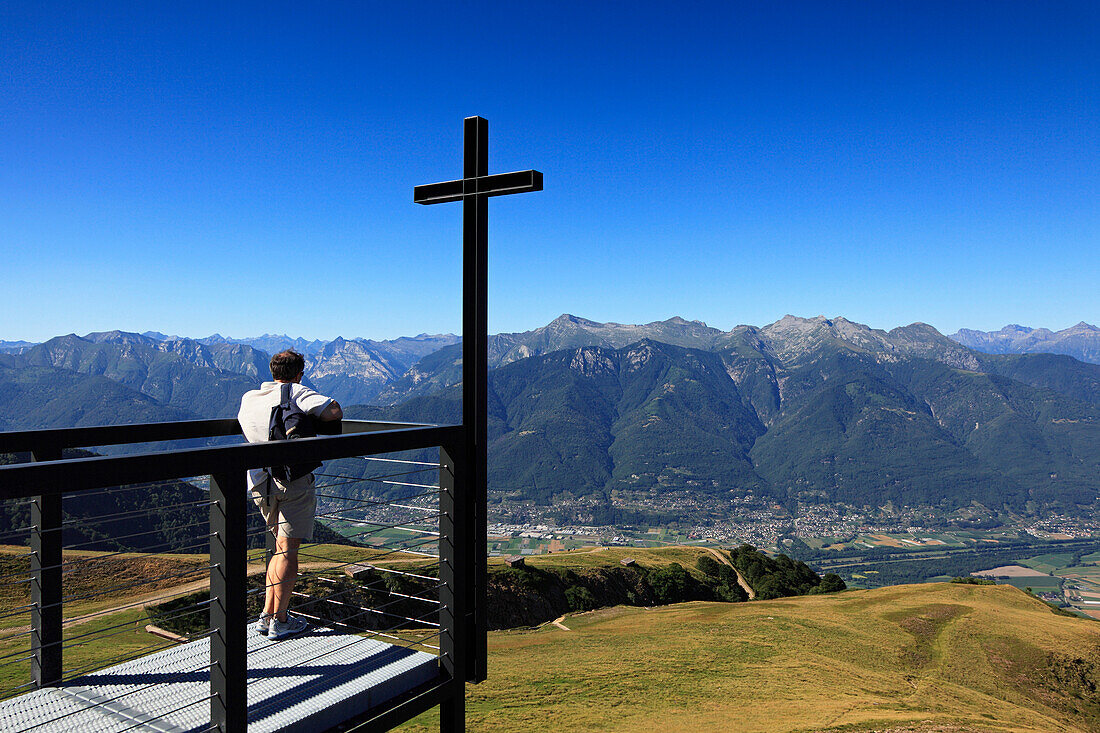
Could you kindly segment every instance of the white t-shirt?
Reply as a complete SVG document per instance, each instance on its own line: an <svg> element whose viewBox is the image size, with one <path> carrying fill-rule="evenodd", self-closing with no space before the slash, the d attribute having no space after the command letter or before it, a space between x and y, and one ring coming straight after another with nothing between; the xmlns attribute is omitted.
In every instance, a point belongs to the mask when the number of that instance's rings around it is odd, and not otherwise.
<svg viewBox="0 0 1100 733"><path fill-rule="evenodd" d="M275 381L263 383L259 389L249 391L242 396L241 405L238 415L238 420L245 438L251 443L268 441L270 421L272 408L280 403L282 383ZM300 384L293 384L291 391L292 398L303 412L318 417L333 400L314 391ZM248 488L251 489L265 482L266 475L262 467L248 470Z"/></svg>

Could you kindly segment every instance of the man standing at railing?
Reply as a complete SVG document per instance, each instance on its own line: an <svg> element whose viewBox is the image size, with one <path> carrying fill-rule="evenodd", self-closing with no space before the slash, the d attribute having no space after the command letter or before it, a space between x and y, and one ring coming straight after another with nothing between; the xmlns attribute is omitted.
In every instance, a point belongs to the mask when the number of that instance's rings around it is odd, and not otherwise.
<svg viewBox="0 0 1100 733"><path fill-rule="evenodd" d="M272 476L272 469L256 468L248 472L248 486L268 528L276 536L276 550L267 568L264 609L257 623L257 630L274 641L304 631L309 625L302 619L288 614L287 610L298 572L298 551L302 540L312 538L316 509L314 478L311 472L296 478ZM270 441L274 410L280 407L284 392L284 385L289 385L289 396L300 411L322 422L342 420L342 410L336 401L300 384L305 365L304 356L290 349L273 355L270 366L274 381L263 383L259 389L247 392L242 398L238 419L245 437L252 443Z"/></svg>

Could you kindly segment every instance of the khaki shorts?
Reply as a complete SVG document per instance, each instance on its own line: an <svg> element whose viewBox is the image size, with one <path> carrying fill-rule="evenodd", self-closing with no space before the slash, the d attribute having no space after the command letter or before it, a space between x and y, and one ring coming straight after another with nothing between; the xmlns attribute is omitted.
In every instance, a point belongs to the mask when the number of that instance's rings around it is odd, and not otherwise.
<svg viewBox="0 0 1100 733"><path fill-rule="evenodd" d="M254 500L265 520L268 529L278 537L293 538L308 540L312 538L316 509L316 499L313 474L310 474L288 483L273 478L264 484L260 484L251 491Z"/></svg>

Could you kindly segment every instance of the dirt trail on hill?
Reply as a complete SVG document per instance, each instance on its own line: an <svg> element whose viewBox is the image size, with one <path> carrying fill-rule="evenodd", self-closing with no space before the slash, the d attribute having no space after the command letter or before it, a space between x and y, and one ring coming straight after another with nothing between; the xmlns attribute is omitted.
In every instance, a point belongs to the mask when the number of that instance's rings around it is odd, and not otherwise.
<svg viewBox="0 0 1100 733"><path fill-rule="evenodd" d="M718 560L729 567L733 569L736 575L738 584L747 594L749 600L753 600L756 596L755 592L734 565L720 552L712 548L704 548Z"/></svg>

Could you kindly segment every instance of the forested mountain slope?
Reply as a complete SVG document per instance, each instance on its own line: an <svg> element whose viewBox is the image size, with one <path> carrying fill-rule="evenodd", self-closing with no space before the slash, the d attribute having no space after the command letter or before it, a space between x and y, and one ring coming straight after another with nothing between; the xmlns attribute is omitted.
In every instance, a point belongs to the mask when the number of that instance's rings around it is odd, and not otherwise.
<svg viewBox="0 0 1100 733"><path fill-rule="evenodd" d="M548 503L554 496L591 497L603 505L620 491L642 496L676 492L719 497L753 495L872 506L916 504L955 508L977 502L993 510L1038 504L1065 507L1092 504L1100 493L1100 366L1049 354L993 355L974 351L919 323L885 332L843 319L786 317L766 327L740 326L727 333L679 318L638 326L603 324L565 315L539 330L490 338L489 482L496 494ZM266 376L267 355L248 345L111 332L59 337L20 354L0 354L6 388L0 399L0 419L7 429L235 415L240 395ZM424 336L387 342L333 340L313 356L306 367L320 388L342 399L350 416L447 423L460 422L461 346L450 336ZM402 399L387 407L350 409L350 402L380 400Z"/></svg>
<svg viewBox="0 0 1100 733"><path fill-rule="evenodd" d="M1029 501L1064 505L1090 504L1097 498L1100 467L1100 367L1050 355L992 356L970 351L921 323L886 333L844 320L787 318L762 329L742 326L712 342L712 350L691 349L647 340L622 348L582 347L517 360L490 372L490 487L511 496L545 502L558 493L606 495L610 492L683 490L717 494L763 492L778 498L815 497L858 505L929 504L953 509L976 501L992 509L1021 508ZM457 364L442 358L444 350L421 361L420 368L436 370L421 380L437 391L373 413L410 421L453 422L460 418L459 392L453 387L441 389L457 372Z"/></svg>

